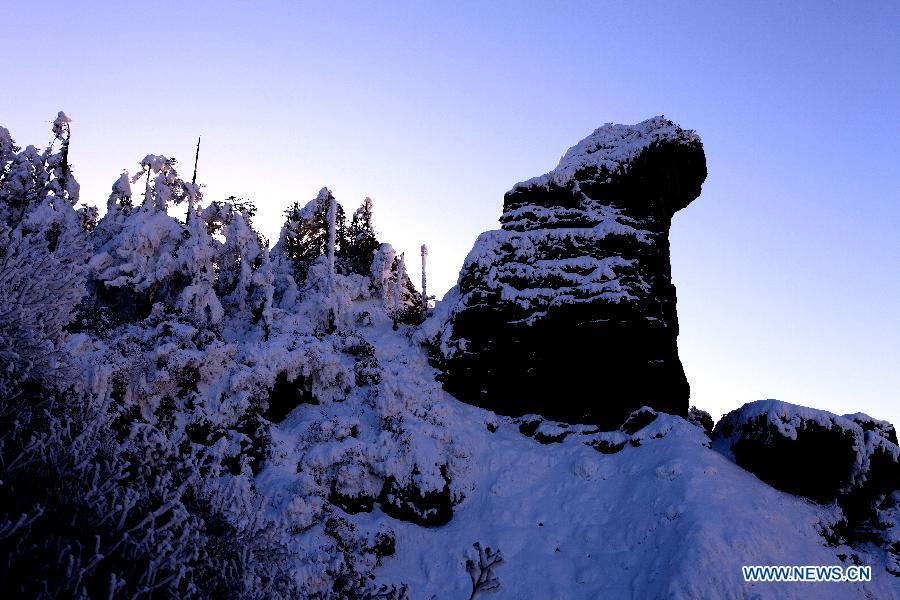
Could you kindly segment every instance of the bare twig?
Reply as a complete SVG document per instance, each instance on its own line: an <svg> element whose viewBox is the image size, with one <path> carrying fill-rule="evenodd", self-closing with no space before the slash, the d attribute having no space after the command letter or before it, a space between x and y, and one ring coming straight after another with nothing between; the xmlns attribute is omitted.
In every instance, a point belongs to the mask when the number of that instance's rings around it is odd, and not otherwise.
<svg viewBox="0 0 900 600"><path fill-rule="evenodd" d="M496 592L502 589L501 583L492 570L502 564L504 560L499 549L492 552L491 547L484 548L476 541L473 546L478 552L477 563L471 559L466 560L466 569L472 581L472 592L468 600L474 600L482 593Z"/></svg>
<svg viewBox="0 0 900 600"><path fill-rule="evenodd" d="M195 162L192 180L192 184L196 184L197 175L197 171L199 158L200 143L201 139L199 136L198 139L195 156Z"/></svg>

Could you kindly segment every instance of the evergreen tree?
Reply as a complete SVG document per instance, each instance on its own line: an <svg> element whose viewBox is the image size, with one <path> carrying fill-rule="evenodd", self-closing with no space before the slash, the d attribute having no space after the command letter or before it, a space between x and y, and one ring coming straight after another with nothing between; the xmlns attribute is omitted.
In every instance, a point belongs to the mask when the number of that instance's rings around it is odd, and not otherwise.
<svg viewBox="0 0 900 600"><path fill-rule="evenodd" d="M342 256L342 260L347 272L365 275L370 274L375 253L380 245L376 237L373 225L373 202L368 196L359 208L352 215L347 238L347 247Z"/></svg>
<svg viewBox="0 0 900 600"><path fill-rule="evenodd" d="M323 188L314 200L301 207L296 201L285 213L286 221L282 228L279 242L273 250L276 254L283 254L292 265L294 278L299 287L303 288L310 267L317 257L329 255L329 219L328 214L330 203L334 200L329 188ZM335 200L335 252L337 256L342 256L347 246L346 218L343 208Z"/></svg>

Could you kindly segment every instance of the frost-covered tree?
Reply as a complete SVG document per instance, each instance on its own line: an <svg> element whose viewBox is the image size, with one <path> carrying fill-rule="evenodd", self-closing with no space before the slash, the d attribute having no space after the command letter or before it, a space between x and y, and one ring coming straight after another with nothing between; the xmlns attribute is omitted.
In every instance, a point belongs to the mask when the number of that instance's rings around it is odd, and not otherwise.
<svg viewBox="0 0 900 600"><path fill-rule="evenodd" d="M7 129L0 126L0 266L0 388L5 387L8 395L13 384L32 378L44 378L60 371L59 366L66 361L62 347L65 339L64 327L70 322L74 308L84 294L84 272L88 254L88 247L79 216L73 207L78 198L78 185L67 163L70 120L61 111L53 125L54 141L62 141L62 148L57 152L53 143L41 154L32 145L21 151L14 143Z"/></svg>
<svg viewBox="0 0 900 600"><path fill-rule="evenodd" d="M0 423L0 594L11 597L405 598L405 587L373 586L370 572L395 543L391 529L351 523L344 513L380 504L391 515L427 525L445 523L462 494L463 453L454 448L438 383L405 368L405 359L381 356L363 332L368 328L421 317L421 299L391 246L379 248L372 228L371 201L364 202L348 227L341 209L326 190L305 207L293 206L278 246L271 252L253 226L254 206L234 198L203 205L200 187L179 178L174 160L152 154L144 158L136 178L125 172L114 181L102 219L90 207L74 210L78 189L66 155L71 122L62 114L54 124L54 149L17 148L6 130L0 128ZM295 473L281 520L272 518L273 497L259 494L255 476L266 462L279 470L292 461L285 473ZM287 447L273 428L293 410L301 425ZM170 214L177 204L188 205L184 220Z"/></svg>
<svg viewBox="0 0 900 600"><path fill-rule="evenodd" d="M352 215L348 230L347 245L341 255L342 262L348 272L364 275L370 274L375 253L380 245L377 239L373 224L373 201L367 197L362 204Z"/></svg>
<svg viewBox="0 0 900 600"><path fill-rule="evenodd" d="M90 265L89 287L92 293L92 307L113 313L118 320L132 320L145 318L157 302L181 312L195 320L212 323L220 322L223 315L222 307L214 291L217 247L205 223L201 218L192 218L202 197L199 186L184 182L178 175L175 160L163 156L149 155L140 162L143 171L129 181L126 173L115 182L108 203L107 213L99 222L93 236L94 256ZM134 183L146 174L144 201L138 209L132 206L130 183ZM189 203L187 223L183 223L167 214L168 206L185 202Z"/></svg>
<svg viewBox="0 0 900 600"><path fill-rule="evenodd" d="M328 273L329 287L332 287L335 273L335 255L337 242L336 235L337 203L332 194L327 201L327 208L326 215L328 226L327 248L328 268Z"/></svg>
<svg viewBox="0 0 900 600"><path fill-rule="evenodd" d="M205 323L216 324L222 321L224 313L221 303L215 292L217 248L204 221L189 208L185 234L175 253L176 264L174 270L176 281L185 283L175 303L176 307L192 318Z"/></svg>
<svg viewBox="0 0 900 600"><path fill-rule="evenodd" d="M397 324L405 324L416 325L422 321L421 296L417 290L406 272L404 255L397 255L392 244L381 244L374 257L371 269L371 284L374 292L381 297L385 313Z"/></svg>
<svg viewBox="0 0 900 600"><path fill-rule="evenodd" d="M392 316L397 312L398 300L396 296L396 276L394 271L397 260L396 252L391 244L385 243L380 245L374 256L371 266L372 285L375 291L381 295L384 310L387 315Z"/></svg>
<svg viewBox="0 0 900 600"><path fill-rule="evenodd" d="M427 294L427 278L426 273L428 250L427 245L422 244L420 249L421 259L421 278L422 310L423 318L427 316L428 304L429 298Z"/></svg>
<svg viewBox="0 0 900 600"><path fill-rule="evenodd" d="M144 199L142 204L143 208L154 208L160 211L166 211L170 205L177 205L187 201L192 204L198 200L198 186L183 181L178 175L176 167L176 159L160 155L146 155L140 162L141 171L133 176L131 180L132 184L145 177L145 184Z"/></svg>
<svg viewBox="0 0 900 600"><path fill-rule="evenodd" d="M273 249L273 254L280 255L291 265L296 285L303 288L311 265L320 256L329 256L329 208L334 200L332 193L328 188L322 188L315 198L302 207L296 202L285 212L286 220L282 228L279 241ZM346 221L344 211L340 204L335 202L335 253L340 254L346 245Z"/></svg>
<svg viewBox="0 0 900 600"><path fill-rule="evenodd" d="M274 273L270 260L266 240L252 228L252 218L255 213L255 207L251 202L234 200L233 196L224 202L213 203L202 212L210 232L220 232L225 237L216 259L217 274L216 291L227 313L239 322L262 326L267 338L272 322Z"/></svg>
<svg viewBox="0 0 900 600"><path fill-rule="evenodd" d="M402 253L396 258L394 266L394 290L393 295L396 302L393 316L395 323L399 320L404 307L403 299L404 281L407 276L405 261L405 253Z"/></svg>

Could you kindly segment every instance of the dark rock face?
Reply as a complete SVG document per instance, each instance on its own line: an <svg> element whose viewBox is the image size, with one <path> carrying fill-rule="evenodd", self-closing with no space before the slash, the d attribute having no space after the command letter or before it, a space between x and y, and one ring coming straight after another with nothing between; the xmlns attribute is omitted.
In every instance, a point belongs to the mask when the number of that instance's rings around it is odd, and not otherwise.
<svg viewBox="0 0 900 600"><path fill-rule="evenodd" d="M688 411L689 388L677 351L676 295L671 279L668 235L672 216L698 196L707 171L700 137L659 116L634 126L606 125L569 150L551 173L516 185L505 197L500 230L482 233L466 260L456 289L444 300L453 304L435 347L435 359L444 371L444 387L459 399L509 415L536 413L552 419L574 422L592 422L615 428L633 411L642 406L684 416Z"/></svg>
<svg viewBox="0 0 900 600"><path fill-rule="evenodd" d="M434 527L443 525L449 522L453 515L453 507L456 503L449 489L449 485L445 485L443 489L434 491L423 491L412 485L408 486L401 486L392 476L386 480L378 499L382 511L390 517L428 527Z"/></svg>
<svg viewBox="0 0 900 600"><path fill-rule="evenodd" d="M776 488L823 503L839 500L844 504L861 499L876 499L900 488L900 453L893 428L889 423L877 421L865 415L840 416L824 411L769 400L749 403L723 417L716 425L712 435L714 447L733 456L736 463Z"/></svg>
<svg viewBox="0 0 900 600"><path fill-rule="evenodd" d="M733 457L735 462L775 488L825 504L836 502L841 509L845 520L832 534L851 543L873 542L886 549L892 573L900 575L900 453L895 430L891 424L860 414L840 416L824 411L769 400L750 403L724 416L716 425L712 434L713 448Z"/></svg>

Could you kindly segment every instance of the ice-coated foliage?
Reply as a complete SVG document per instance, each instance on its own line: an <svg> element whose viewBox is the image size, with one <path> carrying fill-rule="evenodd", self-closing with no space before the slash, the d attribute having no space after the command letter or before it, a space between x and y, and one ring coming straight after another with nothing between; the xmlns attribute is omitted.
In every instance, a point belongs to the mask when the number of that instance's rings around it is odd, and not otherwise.
<svg viewBox="0 0 900 600"><path fill-rule="evenodd" d="M303 206L296 202L285 212L286 220L282 228L279 240L272 253L281 257L291 266L296 285L301 285L314 261L320 256L327 256L329 252L330 211L332 206L334 211L334 246L336 252L341 252L346 246L345 214L343 209L335 200L329 188L322 188L316 197Z"/></svg>
<svg viewBox="0 0 900 600"><path fill-rule="evenodd" d="M251 478L238 468L231 475L228 446L238 444L236 427L218 445L191 441L190 424L200 409L184 391L184 376L164 381L168 366L183 375L193 363L214 363L220 352L191 353L192 344L215 345L210 336L197 335L188 344L187 324L146 323L113 328L84 309L97 299L84 295L91 242L124 241L123 230L141 231L170 219L158 210L131 211L127 177L117 181L102 229L91 231L73 208L78 186L66 162L69 120L62 112L54 123L54 134L65 143L59 152L17 151L5 129L0 139L3 162L0 174L0 234L2 238L0 262L0 388L0 552L3 556L0 584L8 597L129 597L152 594L183 597L293 597L297 586L294 558L281 542L280 524L262 513L262 497L254 491ZM182 277L195 285L206 285L196 251L181 257ZM218 409L220 431L249 411ZM147 278L125 278L119 285L135 287ZM72 323L76 306L82 300L81 323ZM125 261L137 244L115 255ZM181 350L172 343L180 335ZM184 253L191 244L177 247Z"/></svg>
<svg viewBox="0 0 900 600"><path fill-rule="evenodd" d="M390 527L360 528L345 515L378 504L398 518L429 524L446 521L463 494L453 480L463 467L439 405L443 393L433 380L411 381L374 348L380 335L409 342L402 315L417 309L418 294L392 253L381 280L370 276L376 248L371 199L364 202L347 226L343 210L326 188L304 208L294 205L274 251L253 227L253 203L233 198L204 204L200 186L180 179L174 158L151 154L142 159L136 176L123 173L114 181L102 219L94 207L73 208L79 191L67 160L71 121L62 112L53 125L55 150L18 149L6 129L0 129L0 359L2 392L0 542L4 556L0 586L17 596L190 597L379 597L404 588L372 585L368 574L394 548ZM290 499L260 492L259 483L285 470L291 476ZM289 414L293 428L273 429ZM183 220L170 214L186 204Z"/></svg>
<svg viewBox="0 0 900 600"><path fill-rule="evenodd" d="M53 144L41 154L32 146L20 151L5 128L0 128L0 262L0 393L8 398L13 395L16 384L29 378L40 379L55 377L61 370L65 327L84 293L83 277L88 248L81 222L73 206L77 199L78 184L64 164L63 152L67 152L68 133L64 139L65 146L61 152L53 152ZM53 127L57 140L62 139L63 129L68 132L68 117L61 113Z"/></svg>

